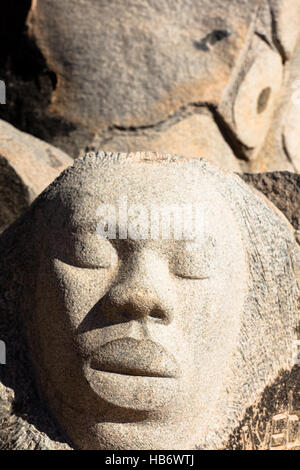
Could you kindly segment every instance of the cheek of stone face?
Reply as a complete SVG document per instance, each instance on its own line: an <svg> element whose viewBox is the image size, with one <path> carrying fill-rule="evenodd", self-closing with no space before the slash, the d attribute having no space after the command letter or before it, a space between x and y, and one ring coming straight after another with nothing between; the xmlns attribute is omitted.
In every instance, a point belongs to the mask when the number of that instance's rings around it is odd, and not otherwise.
<svg viewBox="0 0 300 470"><path fill-rule="evenodd" d="M83 308L91 308L86 302L84 293L88 289L89 279L83 280L74 276L70 276L68 271L63 270L46 256L41 256L35 299L34 321L30 328L28 339L31 346L35 365L41 386L51 406L56 410L60 410L61 402L68 403L77 409L85 409L87 397L86 393L90 395L84 379L83 371L85 354L80 352L76 339L77 335L76 330L85 314ZM81 299L76 295L81 292Z"/></svg>
<svg viewBox="0 0 300 470"><path fill-rule="evenodd" d="M101 306L101 302L111 286L115 274L114 269L86 269L68 265L56 259L53 264L53 274L56 284L63 292L63 296L59 299L61 315L65 316L67 320L66 333L72 339L77 351L82 358L89 356L98 346L109 341L125 336L129 327L129 323L119 322L113 322L105 310Z"/></svg>
<svg viewBox="0 0 300 470"><path fill-rule="evenodd" d="M49 369L58 370L56 363L61 370L65 367L79 367L78 358L82 359L86 355L86 351L80 339L83 333L89 330L95 322L94 315L91 324L84 322L97 303L105 294L111 281L112 273L106 269L85 269L69 265L57 259L48 259L44 258L41 263L36 294L36 312L34 328L36 332L38 351L45 357L45 361L49 364ZM98 315L97 321L99 327L102 320ZM82 352L77 356L80 348Z"/></svg>
<svg viewBox="0 0 300 470"><path fill-rule="evenodd" d="M203 396L207 402L217 400L217 395L228 369L232 355L237 343L240 316L244 306L248 272L246 266L246 255L242 240L241 233L232 213L224 206L222 213L209 213L205 218L213 228L213 236L214 244L209 256L207 246L203 245L205 256L201 251L196 257L198 264L201 260L206 268L202 271L209 277L201 280L191 279L180 281L181 298L184 303L184 309L187 313L188 320L185 327L185 335L193 355L193 365L195 373L194 382L198 385L200 403L203 390L210 390L209 398Z"/></svg>
<svg viewBox="0 0 300 470"><path fill-rule="evenodd" d="M70 324L74 329L78 328L84 319L93 308L106 293L111 282L112 274L108 269L86 269L68 265L56 259L53 263L53 274L58 287L63 293L62 306L65 310L65 314L69 317Z"/></svg>

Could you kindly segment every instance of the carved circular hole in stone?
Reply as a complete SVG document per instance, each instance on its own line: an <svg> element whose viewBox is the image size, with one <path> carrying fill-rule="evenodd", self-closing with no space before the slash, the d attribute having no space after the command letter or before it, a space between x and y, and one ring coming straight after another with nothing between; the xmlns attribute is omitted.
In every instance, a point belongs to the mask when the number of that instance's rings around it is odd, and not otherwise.
<svg viewBox="0 0 300 470"><path fill-rule="evenodd" d="M257 113L260 114L266 110L271 94L272 90L271 87L265 87L261 92L257 100Z"/></svg>

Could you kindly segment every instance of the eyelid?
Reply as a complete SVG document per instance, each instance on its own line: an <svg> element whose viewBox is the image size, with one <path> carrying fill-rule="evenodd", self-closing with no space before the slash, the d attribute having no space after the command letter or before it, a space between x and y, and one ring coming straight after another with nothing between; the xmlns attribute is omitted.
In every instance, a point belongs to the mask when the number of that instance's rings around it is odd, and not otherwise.
<svg viewBox="0 0 300 470"><path fill-rule="evenodd" d="M86 269L93 270L104 269L108 269L111 267L111 263L103 263L103 265L94 265L87 263L74 263L68 262L59 258L56 258L55 261L58 261L63 264L70 267L78 269Z"/></svg>
<svg viewBox="0 0 300 470"><path fill-rule="evenodd" d="M86 265L78 266L78 268L83 269L97 270L100 269L109 269L111 266L112 265L107 263L104 265Z"/></svg>
<svg viewBox="0 0 300 470"><path fill-rule="evenodd" d="M83 238L78 238L72 241L70 248L66 253L62 252L60 254L61 261L75 268L95 270L100 269L109 269L117 263L118 255L114 247L107 240L103 241L95 240L95 236L91 236Z"/></svg>
<svg viewBox="0 0 300 470"><path fill-rule="evenodd" d="M183 250L177 253L177 255L170 262L170 271L178 278L193 280L206 280L210 278L211 270L211 263L210 256L207 256L207 252L204 252L205 248L204 246L204 250L193 255L192 251L186 252Z"/></svg>
<svg viewBox="0 0 300 470"><path fill-rule="evenodd" d="M210 279L210 276L192 275L176 273L175 271L174 275L178 278L186 279L191 280L205 280Z"/></svg>

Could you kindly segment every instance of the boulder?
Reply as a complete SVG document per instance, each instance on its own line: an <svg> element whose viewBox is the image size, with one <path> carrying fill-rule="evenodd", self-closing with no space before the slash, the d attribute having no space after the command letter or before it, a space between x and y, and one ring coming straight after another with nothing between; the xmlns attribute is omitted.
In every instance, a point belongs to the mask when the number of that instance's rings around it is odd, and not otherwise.
<svg viewBox="0 0 300 470"><path fill-rule="evenodd" d="M232 170L259 172L279 170L298 171L296 109L290 110L292 86L300 71L296 59L300 54L298 17L299 5L297 0L271 0L265 3L258 0L180 0L175 4L171 2L124 0L105 1L93 0L77 0L75 9L72 0L40 0L27 3L27 16L18 5L18 21L9 14L6 23L12 22L11 28L5 28L4 44L2 75L7 87L7 105L0 108L0 116L24 131L29 132L64 150L73 157L95 148L123 152L152 150L212 159L223 167Z"/></svg>
<svg viewBox="0 0 300 470"><path fill-rule="evenodd" d="M73 160L66 154L60 150L28 134L21 132L6 122L0 120L0 231L2 231L9 225L27 209L38 194L42 192L59 174L63 170L68 166L72 164Z"/></svg>

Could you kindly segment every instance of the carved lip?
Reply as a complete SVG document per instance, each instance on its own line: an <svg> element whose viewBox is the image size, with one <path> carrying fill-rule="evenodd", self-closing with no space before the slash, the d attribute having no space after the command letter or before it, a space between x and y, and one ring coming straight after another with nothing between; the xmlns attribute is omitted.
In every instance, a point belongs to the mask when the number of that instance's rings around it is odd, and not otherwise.
<svg viewBox="0 0 300 470"><path fill-rule="evenodd" d="M119 339L114 340L103 345L92 354L90 360L90 367L95 370L119 374L137 376L171 378L179 378L179 368L173 355L168 352L160 345L150 340L138 340L128 337Z"/></svg>

